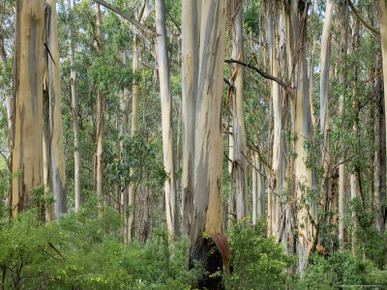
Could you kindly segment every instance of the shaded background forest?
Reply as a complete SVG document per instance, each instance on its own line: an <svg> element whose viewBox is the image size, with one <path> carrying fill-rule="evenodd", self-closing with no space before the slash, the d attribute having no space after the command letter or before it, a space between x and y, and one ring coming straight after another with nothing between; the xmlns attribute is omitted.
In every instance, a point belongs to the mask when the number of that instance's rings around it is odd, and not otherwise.
<svg viewBox="0 0 387 290"><path fill-rule="evenodd" d="M229 1L225 21L222 107L220 125L224 149L220 187L222 218L219 222L231 248L231 258L222 252L224 268L209 269L206 264L193 263L192 237L189 213L194 204L187 206L184 164L186 133L185 68L184 15L180 1L155 1L165 3L166 46L168 54L170 113L173 136L168 142L173 152L172 164L167 165L163 150L164 102L160 96L162 64L155 35L146 33L147 28L154 33L160 7L153 1L109 1L117 11L107 10L105 1L71 0L56 1L65 169L67 180L65 208L59 220L50 222L46 211L55 197L43 187L36 187L31 191L28 205L13 219L10 182L21 174L13 172L10 157L14 140L9 118L10 100L14 98L15 20L15 2L4 0L1 4L0 46L2 62L0 78L0 98L4 105L0 107L0 265L3 289L15 287L48 288L57 287L175 289L223 284L228 289L305 288L334 288L340 285L375 285L381 289L387 285L386 182L386 127L381 40L383 36L380 2L367 0L311 1ZM176 211L169 222L170 199L166 199L166 181L174 185ZM203 238L216 249L213 239L206 233ZM139 19L139 28L128 19ZM234 270L229 275L227 264Z"/></svg>

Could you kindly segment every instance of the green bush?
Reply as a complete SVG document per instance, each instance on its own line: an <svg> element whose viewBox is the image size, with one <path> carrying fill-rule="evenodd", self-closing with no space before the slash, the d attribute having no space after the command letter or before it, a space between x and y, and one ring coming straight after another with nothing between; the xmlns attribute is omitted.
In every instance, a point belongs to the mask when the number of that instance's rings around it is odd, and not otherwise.
<svg viewBox="0 0 387 290"><path fill-rule="evenodd" d="M333 289L344 286L357 285L378 285L379 289L382 289L387 286L387 271L383 271L377 268L372 261L363 259L359 257L354 257L348 252L339 252L327 257L325 257L313 252L310 258L310 263L305 269L301 279L298 283L296 288L301 289Z"/></svg>
<svg viewBox="0 0 387 290"><path fill-rule="evenodd" d="M32 289L38 288L61 289L71 289L75 288L90 289L189 289L199 275L199 270L188 271L188 242L182 239L174 242L173 246L169 245L166 230L158 229L151 240L144 244L133 242L127 245L122 243L121 234L122 226L120 216L112 209L106 207L101 218L95 215L95 201L91 201L77 214L68 214L63 216L59 222L52 222L46 225L37 217L36 212L32 210L21 213L9 223L2 223L0 227L0 276L5 278L0 283L5 289L21 288Z"/></svg>
<svg viewBox="0 0 387 290"><path fill-rule="evenodd" d="M252 225L245 219L233 224L228 233L228 239L231 251L231 263L234 271L225 280L226 289L279 289L285 287L287 278L285 271L292 264L293 258L284 254L284 246L276 243L273 238L265 238L265 224L261 219L256 225Z"/></svg>

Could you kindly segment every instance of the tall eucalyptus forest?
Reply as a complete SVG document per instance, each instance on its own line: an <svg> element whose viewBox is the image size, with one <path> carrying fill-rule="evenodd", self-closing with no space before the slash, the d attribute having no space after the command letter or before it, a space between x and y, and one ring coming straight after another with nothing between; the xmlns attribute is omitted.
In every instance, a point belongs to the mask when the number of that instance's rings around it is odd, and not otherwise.
<svg viewBox="0 0 387 290"><path fill-rule="evenodd" d="M140 0L0 0L0 9L0 151L0 289L37 288L128 289L324 289L360 286L381 289L387 286L387 160L386 156L387 58L387 2L383 0Z"/></svg>

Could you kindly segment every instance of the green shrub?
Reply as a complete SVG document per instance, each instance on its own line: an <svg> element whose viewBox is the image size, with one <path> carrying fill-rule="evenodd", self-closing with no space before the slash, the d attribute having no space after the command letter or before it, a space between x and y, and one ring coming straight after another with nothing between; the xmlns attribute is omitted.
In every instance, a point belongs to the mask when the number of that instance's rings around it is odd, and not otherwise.
<svg viewBox="0 0 387 290"><path fill-rule="evenodd" d="M231 263L234 271L225 280L226 289L277 289L285 287L287 276L284 270L292 264L293 258L284 254L284 246L276 243L273 238L265 238L265 225L261 219L256 225L252 225L246 220L242 220L232 225L228 233L228 239L231 251Z"/></svg>
<svg viewBox="0 0 387 290"><path fill-rule="evenodd" d="M151 240L143 244L135 242L125 244L121 242L121 219L116 211L110 208L105 209L101 217L95 214L95 201L91 201L77 214L72 213L63 216L59 222L54 221L46 225L40 221L34 210L22 212L8 224L0 225L0 276L4 278L4 282L0 282L0 287L7 289L20 288L33 289L37 288L62 289L80 288L85 289L189 289L199 275L199 270L188 271L188 242L182 239L174 241L173 247L169 245L166 229L158 229Z"/></svg>
<svg viewBox="0 0 387 290"><path fill-rule="evenodd" d="M305 269L301 280L297 283L297 288L302 289L332 289L344 286L357 285L377 285L381 289L387 286L387 271L383 271L377 268L372 261L353 256L348 252L339 252L327 257L325 257L313 252L310 258L310 263Z"/></svg>

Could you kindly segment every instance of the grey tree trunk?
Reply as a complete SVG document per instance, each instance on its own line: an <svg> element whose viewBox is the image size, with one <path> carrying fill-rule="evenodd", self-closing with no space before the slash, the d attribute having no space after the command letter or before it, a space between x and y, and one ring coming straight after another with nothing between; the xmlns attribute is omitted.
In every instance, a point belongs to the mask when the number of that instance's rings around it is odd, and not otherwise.
<svg viewBox="0 0 387 290"><path fill-rule="evenodd" d="M104 113L105 99L103 94L101 90L97 88L97 100L96 133L95 166L95 184L98 201L99 210L101 210L103 205L103 173L104 169L103 156L104 124ZM96 47L98 52L102 54L102 41L100 27L102 24L100 12L100 5L96 3Z"/></svg>
<svg viewBox="0 0 387 290"><path fill-rule="evenodd" d="M174 162L174 150L172 112L172 100L170 92L170 78L169 61L167 49L167 39L165 21L165 0L156 0L156 45L159 79L162 116L162 128L163 150L163 161L165 171L168 177L165 181L164 188L165 194L166 217L168 229L170 235L179 235L179 228L177 204L177 197L175 181Z"/></svg>
<svg viewBox="0 0 387 290"><path fill-rule="evenodd" d="M74 68L75 62L75 54L74 45L73 30L74 30L72 17L73 17L73 0L68 0L69 16L70 14L69 25L69 33L68 35L70 43L69 49L71 70L70 74L71 92L71 98L72 120L72 125L74 137L73 141L74 145L74 184L75 206L75 211L78 212L81 205L81 194L80 171L80 162L79 141L78 134L79 136L78 123L78 104L76 88L76 72Z"/></svg>
<svg viewBox="0 0 387 290"><path fill-rule="evenodd" d="M191 242L190 259L191 268L195 261L202 261L206 269L208 269L210 259L204 237L203 232L216 235L223 232L222 223L221 199L223 152L223 139L221 129L221 111L224 73L225 25L227 1L209 0L211 1L203 1L199 11L200 21L195 25L200 28L198 67L198 77L196 101L196 116L194 139L193 178L193 205L191 225L189 234ZM220 286L216 277L208 277L200 283L207 288ZM196 46L197 42L190 44Z"/></svg>
<svg viewBox="0 0 387 290"><path fill-rule="evenodd" d="M198 6L201 1L193 0L182 1L182 52L183 56L182 67L182 83L183 95L182 99L183 129L183 161L182 180L183 186L182 201L183 223L183 234L188 235L190 231L192 221L193 205L193 169L194 147L194 134L195 126L196 104L198 78L199 56L199 34L200 12L200 7Z"/></svg>
<svg viewBox="0 0 387 290"><path fill-rule="evenodd" d="M246 139L244 109L244 69L241 65L235 64L233 72L235 72L235 79L231 79L232 84L234 85L235 89L231 95L232 101L233 146L234 144L233 155L232 177L234 185L236 204L236 219L242 219L248 215L247 175L247 169L245 157L246 155ZM244 57L243 42L243 9L241 0L232 0L230 9L232 17L232 46L233 44L232 55L233 59L238 59L243 61Z"/></svg>

